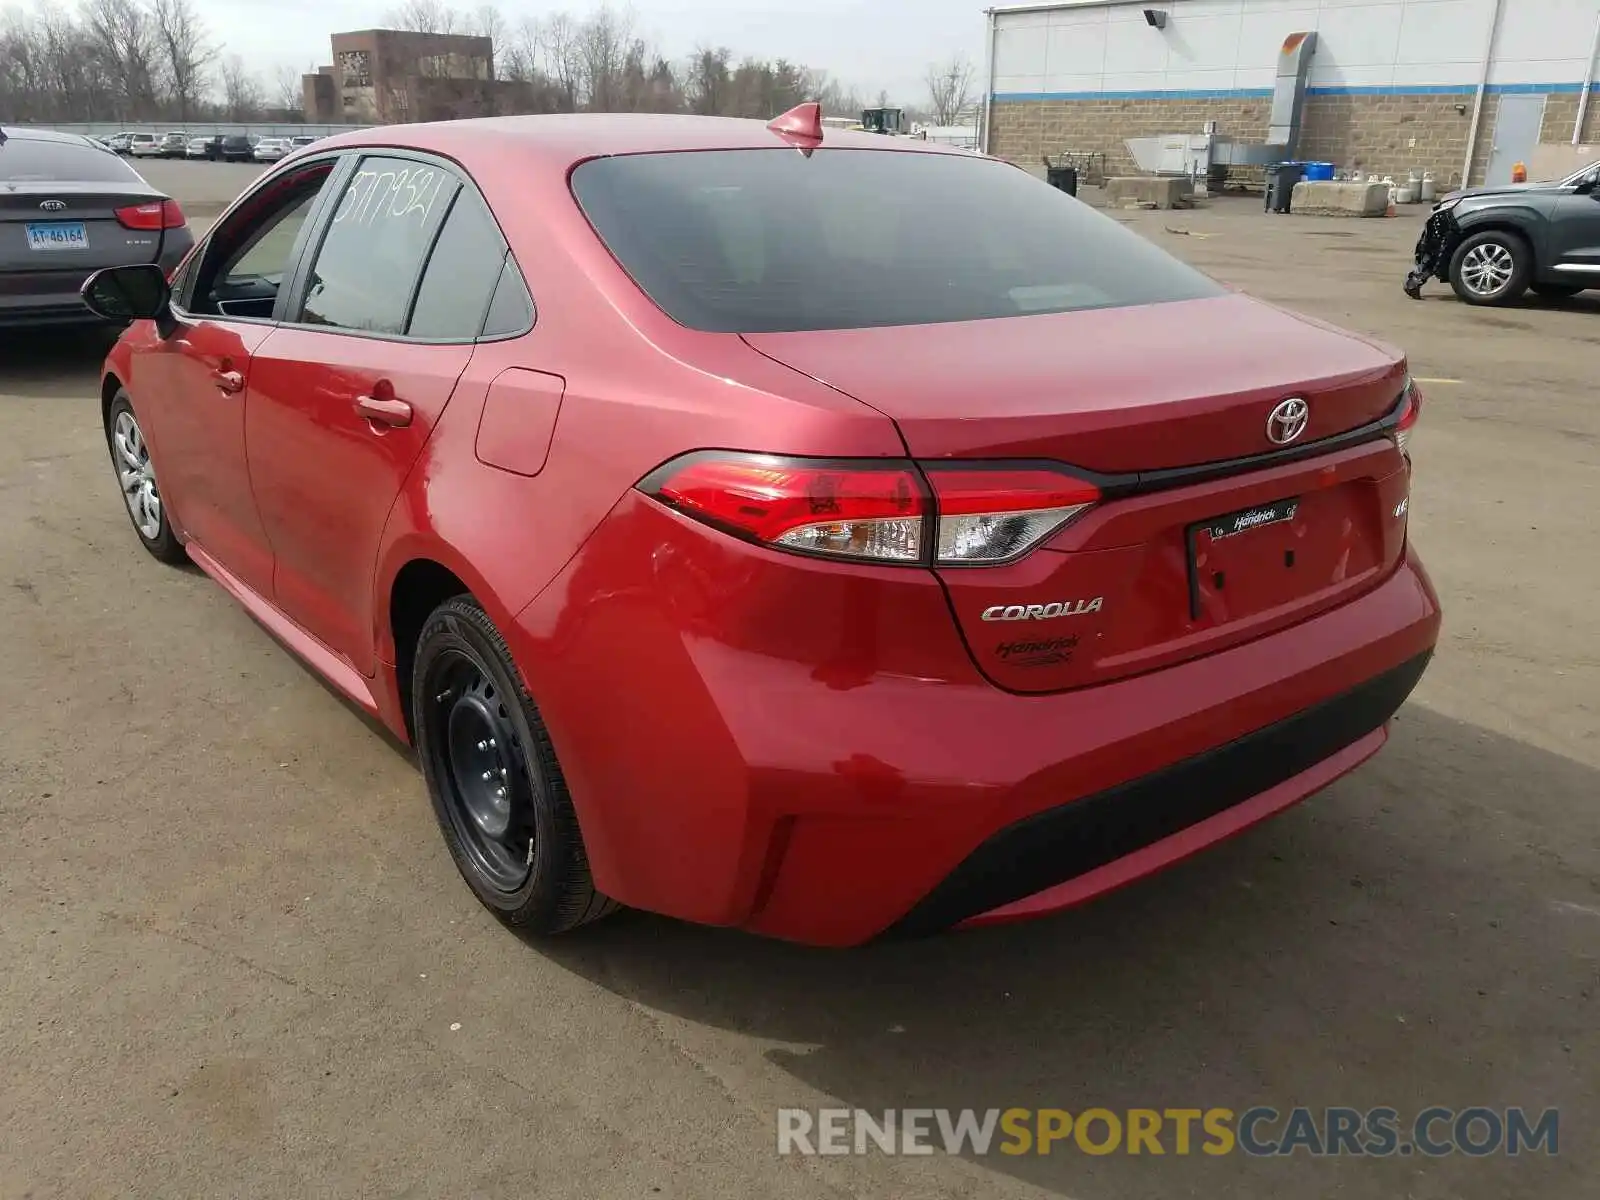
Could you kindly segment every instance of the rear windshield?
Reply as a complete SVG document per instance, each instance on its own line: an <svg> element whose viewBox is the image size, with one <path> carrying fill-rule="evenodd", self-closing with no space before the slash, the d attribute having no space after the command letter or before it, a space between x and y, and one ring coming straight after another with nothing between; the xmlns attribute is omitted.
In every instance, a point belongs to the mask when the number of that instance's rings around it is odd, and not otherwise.
<svg viewBox="0 0 1600 1200"><path fill-rule="evenodd" d="M978 157L866 150L819 150L808 158L790 148L632 155L592 160L575 170L571 183L579 203L607 247L657 305L680 324L706 331L751 333L938 323L1166 302L1218 295L1218 285L1098 212L1004 163Z"/></svg>
<svg viewBox="0 0 1600 1200"><path fill-rule="evenodd" d="M0 145L0 183L46 182L104 182L131 183L139 181L139 176L119 158L109 151L84 144L37 140L13 135Z"/></svg>

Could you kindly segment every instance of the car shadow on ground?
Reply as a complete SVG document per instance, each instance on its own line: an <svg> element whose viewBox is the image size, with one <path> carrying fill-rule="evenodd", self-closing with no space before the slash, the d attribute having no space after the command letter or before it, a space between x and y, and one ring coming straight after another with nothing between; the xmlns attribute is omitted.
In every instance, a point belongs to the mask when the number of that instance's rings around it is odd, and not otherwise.
<svg viewBox="0 0 1600 1200"><path fill-rule="evenodd" d="M49 398L83 398L97 395L102 364L120 331L102 326L26 329L0 329L0 394L27 394Z"/></svg>
<svg viewBox="0 0 1600 1200"><path fill-rule="evenodd" d="M698 1024L777 1042L764 1056L798 1085L773 1093L772 1105L1082 1109L1391 1106L1410 1116L1429 1105L1560 1108L1563 1156L1335 1159L1177 1156L1169 1131L1166 1156L1087 1155L1068 1145L1045 1157L983 1157L982 1166L1080 1200L1140 1195L1573 1197L1595 1166L1578 1136L1600 1119L1593 1062L1600 1061L1597 954L1600 926L1600 771L1413 705L1404 708L1386 752L1354 775L1289 813L1153 879L1048 921L840 952L818 951L632 914L537 950L627 1000Z"/></svg>

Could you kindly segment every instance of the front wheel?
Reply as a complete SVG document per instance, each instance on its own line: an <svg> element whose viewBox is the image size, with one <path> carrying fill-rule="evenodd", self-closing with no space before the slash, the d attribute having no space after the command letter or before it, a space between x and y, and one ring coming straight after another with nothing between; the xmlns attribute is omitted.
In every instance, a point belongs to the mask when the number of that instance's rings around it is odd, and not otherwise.
<svg viewBox="0 0 1600 1200"><path fill-rule="evenodd" d="M538 934L562 933L611 913L618 905L594 889L575 810L549 735L498 630L471 596L458 596L437 607L419 636L412 678L412 709L416 746L440 828L458 870L480 901L506 924Z"/></svg>
<svg viewBox="0 0 1600 1200"><path fill-rule="evenodd" d="M1519 299L1528 288L1532 271L1532 253L1526 241L1517 234L1493 229L1465 239L1452 256L1449 273L1452 286L1461 301L1475 305L1506 305Z"/></svg>
<svg viewBox="0 0 1600 1200"><path fill-rule="evenodd" d="M145 549L155 558L169 564L180 564L188 559L185 550L173 530L159 488L144 435L125 389L118 389L108 412L106 434L112 462L131 522Z"/></svg>

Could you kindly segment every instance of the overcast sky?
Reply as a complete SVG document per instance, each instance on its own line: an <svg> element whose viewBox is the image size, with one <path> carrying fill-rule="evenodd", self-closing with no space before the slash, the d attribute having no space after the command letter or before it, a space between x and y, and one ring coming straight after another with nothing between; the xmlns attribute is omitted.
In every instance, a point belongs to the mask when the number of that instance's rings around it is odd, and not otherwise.
<svg viewBox="0 0 1600 1200"><path fill-rule="evenodd" d="M868 98L884 87L901 103L925 102L922 78L926 64L964 50L976 65L984 53L984 0L633 0L611 6L634 11L639 30L673 59L689 54L699 44L728 45L738 55L785 58L827 71L857 86ZM285 64L301 71L328 61L330 32L377 27L394 5L388 0L204 0L198 5L227 52L240 54L251 66L268 74ZM595 0L501 0L499 6L513 25L522 17L564 10L577 15L597 6ZM464 0L458 7L472 9L478 0Z"/></svg>

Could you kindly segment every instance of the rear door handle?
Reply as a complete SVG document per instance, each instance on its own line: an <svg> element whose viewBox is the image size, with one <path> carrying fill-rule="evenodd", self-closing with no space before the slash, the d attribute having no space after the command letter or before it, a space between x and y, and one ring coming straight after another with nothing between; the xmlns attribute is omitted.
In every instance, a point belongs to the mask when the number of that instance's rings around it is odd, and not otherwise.
<svg viewBox="0 0 1600 1200"><path fill-rule="evenodd" d="M357 398L355 405L357 412L362 416L375 423L398 428L409 426L413 417L413 410L411 405L403 400L362 395Z"/></svg>
<svg viewBox="0 0 1600 1200"><path fill-rule="evenodd" d="M226 394L237 394L244 389L245 383L243 375L235 370L220 370L213 371L213 379L216 386L220 391Z"/></svg>

